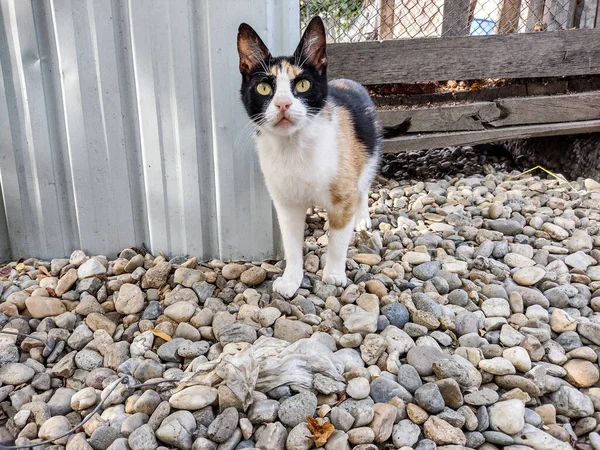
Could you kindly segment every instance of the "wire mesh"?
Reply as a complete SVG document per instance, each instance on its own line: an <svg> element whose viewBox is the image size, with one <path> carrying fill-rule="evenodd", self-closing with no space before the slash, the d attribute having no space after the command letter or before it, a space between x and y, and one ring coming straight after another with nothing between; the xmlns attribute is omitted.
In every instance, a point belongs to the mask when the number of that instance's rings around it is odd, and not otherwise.
<svg viewBox="0 0 600 450"><path fill-rule="evenodd" d="M597 0L300 0L301 29L306 26L311 18L318 14L324 20L328 35L328 41L338 43L378 40L457 36L475 36L501 34L552 31L577 28L583 20L581 13L584 2L593 2Z"/></svg>

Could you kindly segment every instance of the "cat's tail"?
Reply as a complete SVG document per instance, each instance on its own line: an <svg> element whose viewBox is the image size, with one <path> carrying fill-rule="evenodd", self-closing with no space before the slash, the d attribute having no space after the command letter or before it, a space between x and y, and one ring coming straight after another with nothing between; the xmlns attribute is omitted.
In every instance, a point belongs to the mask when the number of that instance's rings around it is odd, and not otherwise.
<svg viewBox="0 0 600 450"><path fill-rule="evenodd" d="M394 138L406 133L410 129L411 123L411 118L409 117L399 124L391 126L386 126L382 127L383 133L383 139L385 140Z"/></svg>

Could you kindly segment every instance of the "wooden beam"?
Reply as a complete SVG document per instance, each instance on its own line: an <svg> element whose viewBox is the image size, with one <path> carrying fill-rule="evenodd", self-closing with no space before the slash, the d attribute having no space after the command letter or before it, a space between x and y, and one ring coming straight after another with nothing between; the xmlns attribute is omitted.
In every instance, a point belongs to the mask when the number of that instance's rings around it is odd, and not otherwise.
<svg viewBox="0 0 600 450"><path fill-rule="evenodd" d="M579 25L580 28L595 28L596 26L600 26L600 23L597 22L598 12L598 0L584 0Z"/></svg>
<svg viewBox="0 0 600 450"><path fill-rule="evenodd" d="M394 39L393 33L395 22L395 0L380 0L379 10L380 18L379 35L379 39L383 40L390 39Z"/></svg>
<svg viewBox="0 0 600 450"><path fill-rule="evenodd" d="M520 14L521 4L521 0L503 0L497 27L497 34L503 34L516 33L518 29Z"/></svg>
<svg viewBox="0 0 600 450"><path fill-rule="evenodd" d="M534 125L511 127L480 131L441 133L422 135L407 135L384 142L384 153L393 153L466 145L472 145L507 140L570 134L578 134L600 132L600 120L588 121L553 124Z"/></svg>
<svg viewBox="0 0 600 450"><path fill-rule="evenodd" d="M442 30L442 36L446 37L457 36L468 36L470 33L470 0L444 0Z"/></svg>
<svg viewBox="0 0 600 450"><path fill-rule="evenodd" d="M495 78L535 78L599 74L600 70L600 28L579 30L523 34L514 34L493 36L413 39L372 42L331 44L328 48L329 74L331 78L349 78L365 84L408 83L430 81Z"/></svg>
<svg viewBox="0 0 600 450"><path fill-rule="evenodd" d="M503 112L503 117L489 122L489 126L500 127L515 125L584 121L589 120L600 119L600 92L590 92L590 93L550 96L505 99L494 102Z"/></svg>
<svg viewBox="0 0 600 450"><path fill-rule="evenodd" d="M407 118L411 118L411 133L463 131L474 131L518 125L526 125L584 121L600 119L600 91L586 93L562 95L509 98L488 102L480 102L437 107L388 110L379 110L378 115L382 125L392 125L400 123Z"/></svg>
<svg viewBox="0 0 600 450"><path fill-rule="evenodd" d="M538 24L542 24L544 19L544 12L545 0L530 0L529 7L526 22L526 32L529 33L533 32Z"/></svg>
<svg viewBox="0 0 600 450"><path fill-rule="evenodd" d="M446 131L466 131L485 130L485 124L501 118L503 112L492 102L479 102L468 104L430 108L422 108L395 110L379 110L378 115L380 122L385 126L392 125L400 123L407 118L411 117L411 133L433 132Z"/></svg>
<svg viewBox="0 0 600 450"><path fill-rule="evenodd" d="M576 7L576 0L549 0L548 5L546 22L548 31L557 31L563 29L568 29L573 28L574 24L575 11Z"/></svg>

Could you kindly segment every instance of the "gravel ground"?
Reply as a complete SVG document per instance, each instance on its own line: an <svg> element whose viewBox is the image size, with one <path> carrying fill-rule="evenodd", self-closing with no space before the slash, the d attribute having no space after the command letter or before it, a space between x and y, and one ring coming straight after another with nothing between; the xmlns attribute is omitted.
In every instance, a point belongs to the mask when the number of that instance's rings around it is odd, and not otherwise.
<svg viewBox="0 0 600 450"><path fill-rule="evenodd" d="M501 171L509 172L522 167L517 166L512 155L507 148L508 144L501 145L481 145L474 148L469 146L418 151L384 155L382 167L382 172L386 177L398 180L404 180L408 179L421 180L440 178L458 175L468 176L478 174L486 174ZM521 162L525 164L530 161L520 157Z"/></svg>
<svg viewBox="0 0 600 450"><path fill-rule="evenodd" d="M600 184L590 179L571 182L574 188L528 175L513 178L489 164L484 175L445 177L431 181L398 182L381 179L371 195L371 210L375 231L354 236L347 265L350 284L344 290L320 282L327 241L325 214L317 208L310 212L306 226L305 257L306 278L296 297L288 302L271 292L272 280L282 273L283 263L201 262L192 257L163 258L125 248L115 260L76 251L67 259L18 261L1 269L0 325L5 329L32 335L28 338L0 334L0 443L29 444L38 439L54 439L79 423L102 399L109 398L76 434L58 440L53 448L73 450L153 450L159 448L214 450L257 448L268 450L324 448L328 450L395 448L427 450L464 448L526 450L600 449L600 375L597 362L600 348ZM255 350L268 341L285 353L301 349L318 355L287 361L288 380L272 379L268 389L263 377L272 367L256 368L247 397L236 394L248 379L233 375L250 350ZM186 377L198 369L204 378L200 385L196 375L182 383L135 387L135 383ZM301 384L297 379L306 368L316 366L322 355L325 361L320 369ZM127 384L117 384L123 375L130 376Z"/></svg>

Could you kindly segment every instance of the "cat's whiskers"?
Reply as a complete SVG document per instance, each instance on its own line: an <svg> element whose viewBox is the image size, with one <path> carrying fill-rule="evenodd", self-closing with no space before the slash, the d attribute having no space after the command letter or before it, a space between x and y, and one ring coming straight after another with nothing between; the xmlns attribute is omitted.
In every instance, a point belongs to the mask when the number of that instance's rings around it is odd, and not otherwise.
<svg viewBox="0 0 600 450"><path fill-rule="evenodd" d="M248 121L240 131L238 134L238 136L234 142L234 148L236 153L243 151L247 148L253 139L256 133L259 129L265 122L264 116L261 112L251 117L252 120ZM256 123L254 119L260 119Z"/></svg>

